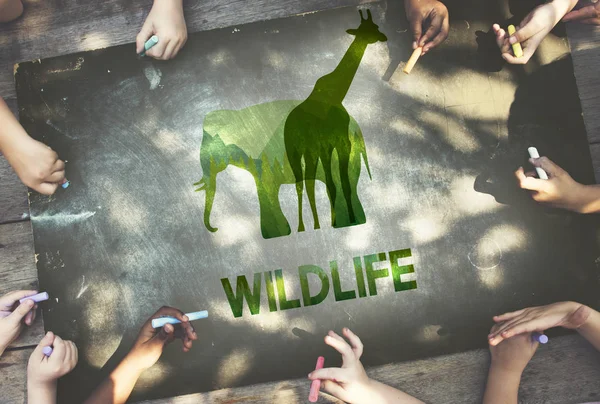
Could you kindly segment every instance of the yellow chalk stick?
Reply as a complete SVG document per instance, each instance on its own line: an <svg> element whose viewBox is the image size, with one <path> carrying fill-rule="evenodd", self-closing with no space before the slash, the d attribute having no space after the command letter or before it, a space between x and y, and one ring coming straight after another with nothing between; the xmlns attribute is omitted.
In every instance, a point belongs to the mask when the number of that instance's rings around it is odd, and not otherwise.
<svg viewBox="0 0 600 404"><path fill-rule="evenodd" d="M512 44L512 46L513 52L516 58L517 57L518 58L523 56L523 51L520 43L516 42L518 43ZM508 28L508 32L509 36L512 36L516 31L516 29L514 25L509 25Z"/></svg>
<svg viewBox="0 0 600 404"><path fill-rule="evenodd" d="M417 47L413 52L411 56L407 62L403 70L404 73L409 74L419 58L421 56L422 52L422 47Z"/></svg>

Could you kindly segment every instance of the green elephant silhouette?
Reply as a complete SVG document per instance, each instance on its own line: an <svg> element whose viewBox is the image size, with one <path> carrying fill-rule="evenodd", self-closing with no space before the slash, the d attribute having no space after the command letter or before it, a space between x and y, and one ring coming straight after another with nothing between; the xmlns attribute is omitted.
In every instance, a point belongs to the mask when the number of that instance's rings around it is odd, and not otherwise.
<svg viewBox="0 0 600 404"><path fill-rule="evenodd" d="M217 174L225 169L230 164L244 169L251 173L255 180L259 199L261 231L264 238L273 238L291 234L290 226L282 211L279 200L279 191L282 184L295 184L298 197L299 232L305 230L302 215L302 196L305 183L316 230L320 228L314 193L315 180L325 183L330 203L332 227L338 228L366 223L366 217L357 192L363 158L370 178L371 174L362 132L358 124L348 113L342 104L368 44L388 40L373 21L369 10L366 20L360 10L361 24L357 29L347 30L356 37L334 71L318 79L312 92L306 100L285 100L269 102L248 107L241 110L221 110L210 112L204 119L200 158L204 178L193 185L199 186L197 191L205 191L204 224L210 232L218 231L209 222L217 186Z"/></svg>

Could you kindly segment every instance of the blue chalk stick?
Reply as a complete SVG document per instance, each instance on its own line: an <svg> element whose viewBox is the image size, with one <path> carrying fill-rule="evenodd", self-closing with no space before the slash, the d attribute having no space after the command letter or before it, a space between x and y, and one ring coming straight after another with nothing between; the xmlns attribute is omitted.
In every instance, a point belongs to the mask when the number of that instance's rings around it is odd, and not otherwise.
<svg viewBox="0 0 600 404"><path fill-rule="evenodd" d="M532 335L532 339L542 344L546 344L549 340L549 338L544 334L538 332L534 332Z"/></svg>
<svg viewBox="0 0 600 404"><path fill-rule="evenodd" d="M181 323L179 320L173 317L159 317L161 318L156 318L152 320L152 328L158 328L162 327L167 324L176 324ZM188 313L184 314L188 317L189 321L193 321L209 317L207 311L197 311L199 312Z"/></svg>
<svg viewBox="0 0 600 404"><path fill-rule="evenodd" d="M147 51L157 44L159 41L158 37L155 35L154 35L146 41L144 45L144 51L139 55L144 56L145 56L145 52Z"/></svg>

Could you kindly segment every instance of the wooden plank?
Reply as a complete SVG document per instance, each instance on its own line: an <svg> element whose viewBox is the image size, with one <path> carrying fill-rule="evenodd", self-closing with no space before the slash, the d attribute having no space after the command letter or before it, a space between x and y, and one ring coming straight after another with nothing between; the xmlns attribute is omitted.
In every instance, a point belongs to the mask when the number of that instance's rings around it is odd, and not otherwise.
<svg viewBox="0 0 600 404"><path fill-rule="evenodd" d="M34 259L33 236L30 221L20 222L0 225L0 260L3 264L3 269L0 273L0 296L12 290L37 288L38 283L37 274L37 270ZM36 345L43 336L44 330L41 311L38 311L38 317L33 325L29 327L25 327L19 339L12 344L11 347L19 347Z"/></svg>
<svg viewBox="0 0 600 404"><path fill-rule="evenodd" d="M29 207L27 197L27 188L20 180L6 159L0 153L0 188L2 191L0 194L0 224L10 222L23 220L29 218ZM16 100L6 100L7 104L16 116L17 108Z"/></svg>
<svg viewBox="0 0 600 404"><path fill-rule="evenodd" d="M590 143L596 143L600 142L600 76L598 72L597 66L600 66L600 27L596 26L574 23L570 23L566 25L573 58L574 71L582 105L583 115Z"/></svg>
<svg viewBox="0 0 600 404"><path fill-rule="evenodd" d="M592 400L600 400L600 354L577 334L553 338L548 345L541 346L523 374L519 396L519 403L580 403ZM468 352L409 362L381 366L366 370L371 378L396 387L426 402L439 403L480 403L483 395L489 363L489 354L486 348ZM245 403L305 403L308 395L310 384L305 378L287 381L270 383L159 400L145 401L146 404L222 403L226 402ZM322 393L318 403L340 402Z"/></svg>
<svg viewBox="0 0 600 404"><path fill-rule="evenodd" d="M600 400L600 355L578 334L553 338L548 345L541 346L524 372L519 395L519 403L580 403ZM367 370L370 377L403 390L426 402L439 403L479 403L483 394L489 361L489 353L484 349L411 362L381 366ZM143 402L147 404L230 403L305 403L308 395L309 384L306 378L244 387ZM24 403L27 361L32 348L7 352L0 360L0 376L3 392L0 403ZM318 403L341 403L323 392Z"/></svg>
<svg viewBox="0 0 600 404"><path fill-rule="evenodd" d="M25 0L25 12L21 18L9 24L0 25L0 95L4 98L15 98L13 74L13 65L19 62L130 43L134 41L151 7L151 0L117 0L98 2L66 2L57 0L40 2L32 0ZM189 33L293 15L337 7L368 3L375 0L277 0L250 1L238 0L221 1L214 0L197 2L184 2L186 19ZM47 38L57 38L53 42Z"/></svg>
<svg viewBox="0 0 600 404"><path fill-rule="evenodd" d="M20 404L26 402L26 380L28 359L34 348L28 348L19 350L7 351L0 358L0 375L1 385L0 404Z"/></svg>

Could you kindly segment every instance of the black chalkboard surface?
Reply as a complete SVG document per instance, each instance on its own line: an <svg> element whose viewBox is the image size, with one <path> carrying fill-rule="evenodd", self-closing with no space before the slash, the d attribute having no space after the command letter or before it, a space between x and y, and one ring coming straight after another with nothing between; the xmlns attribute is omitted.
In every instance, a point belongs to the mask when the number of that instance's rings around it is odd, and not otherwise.
<svg viewBox="0 0 600 404"><path fill-rule="evenodd" d="M486 33L493 22L480 4L455 13L450 39L420 60L409 77L395 67L409 57L411 40L401 12L378 3L362 14L348 8L194 34L175 60L163 62L135 57L133 44L20 64L15 73L21 122L32 136L50 146L65 160L71 186L50 197L30 193L30 201L40 286L52 296L42 309L47 329L78 343L80 364L60 382L60 401L78 403L128 350L141 324L162 305L176 306L186 312L208 309L209 317L194 324L200 337L188 355L170 345L159 362L141 377L132 399L156 398L307 375L319 354L326 356L326 366L339 364L339 355L322 343L327 330L350 326L365 342L364 364L371 365L424 357L485 346L492 315L519 308L570 299L599 307L596 225L594 218L539 207L517 187L512 172L527 162L527 146L535 146L584 183L594 180L568 49L560 40L549 43L535 67L510 69L497 64Z"/></svg>

